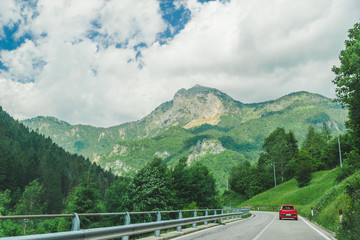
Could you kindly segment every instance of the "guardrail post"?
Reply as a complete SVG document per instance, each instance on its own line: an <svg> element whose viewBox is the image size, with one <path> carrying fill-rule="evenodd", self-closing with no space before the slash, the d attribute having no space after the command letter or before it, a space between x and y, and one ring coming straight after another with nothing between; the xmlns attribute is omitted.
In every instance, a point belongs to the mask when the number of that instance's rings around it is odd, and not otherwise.
<svg viewBox="0 0 360 240"><path fill-rule="evenodd" d="M227 209L227 213L229 213L229 209ZM229 218L228 216L226 220L227 220L228 222Z"/></svg>
<svg viewBox="0 0 360 240"><path fill-rule="evenodd" d="M197 217L197 212L198 211L194 210L194 218ZM196 228L196 223L195 223L191 226L194 228Z"/></svg>
<svg viewBox="0 0 360 240"><path fill-rule="evenodd" d="M234 209L232 209L232 213L234 213ZM231 219L234 219L234 216L232 216Z"/></svg>
<svg viewBox="0 0 360 240"><path fill-rule="evenodd" d="M208 216L208 211L209 210L205 209L205 216ZM204 225L208 225L208 221L206 221L205 220Z"/></svg>
<svg viewBox="0 0 360 240"><path fill-rule="evenodd" d="M72 227L71 231L76 231L80 230L80 222L78 214L74 212L73 215L74 215L72 219Z"/></svg>
<svg viewBox="0 0 360 240"><path fill-rule="evenodd" d="M222 208L221 213L222 216L224 213ZM221 218L220 222L222 223L223 222L223 218Z"/></svg>
<svg viewBox="0 0 360 240"><path fill-rule="evenodd" d="M216 208L214 211L214 216L217 215ZM216 223L216 220L214 220L214 223Z"/></svg>
<svg viewBox="0 0 360 240"><path fill-rule="evenodd" d="M179 210L179 215L178 219L182 219L182 212L183 211ZM177 229L178 232L181 232L182 230L182 226L178 226Z"/></svg>
<svg viewBox="0 0 360 240"><path fill-rule="evenodd" d="M156 219L157 222L161 221L161 215L160 211L157 211L157 221ZM156 237L160 237L160 230L155 230L155 235Z"/></svg>
<svg viewBox="0 0 360 240"><path fill-rule="evenodd" d="M126 212L124 225L130 225L131 221L129 212ZM129 236L124 236L123 235L122 240L128 240L129 238Z"/></svg>

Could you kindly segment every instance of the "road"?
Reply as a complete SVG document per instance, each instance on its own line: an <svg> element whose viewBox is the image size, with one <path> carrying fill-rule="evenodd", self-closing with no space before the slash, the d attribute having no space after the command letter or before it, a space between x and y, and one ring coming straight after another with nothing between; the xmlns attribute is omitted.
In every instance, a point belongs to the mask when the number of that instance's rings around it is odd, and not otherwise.
<svg viewBox="0 0 360 240"><path fill-rule="evenodd" d="M178 240L190 240L194 239L199 240L217 240L221 239L232 240L238 239L245 240L279 240L283 239L302 240L331 240L328 237L313 227L300 216L298 221L290 219L279 220L278 213L272 212L253 212L255 216L249 219L234 222L191 234L176 238Z"/></svg>

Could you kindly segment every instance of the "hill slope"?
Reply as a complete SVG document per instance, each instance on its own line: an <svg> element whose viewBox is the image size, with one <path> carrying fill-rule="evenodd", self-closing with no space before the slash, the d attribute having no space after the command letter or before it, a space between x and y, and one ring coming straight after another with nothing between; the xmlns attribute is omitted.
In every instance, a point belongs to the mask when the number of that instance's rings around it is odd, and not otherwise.
<svg viewBox="0 0 360 240"><path fill-rule="evenodd" d="M319 95L305 92L293 93L273 101L253 104L244 104L217 90L198 85L188 90L182 89L177 92L172 100L162 104L152 112L141 120L120 125L109 128L96 128L91 126L77 125L73 126L57 119L40 117L24 121L24 124L51 138L62 147L71 152L80 154L91 159L107 169L111 169L118 174L132 173L145 163L157 156L163 158L172 166L181 156L189 157L189 164L194 161L202 161L210 167L219 181L219 187L224 188L228 171L236 164L245 159L256 160L262 147L263 141L276 127L283 127L287 130L292 130L299 141L303 140L309 124L320 128L324 121L336 135L345 131L344 123L348 112L329 99Z"/></svg>
<svg viewBox="0 0 360 240"><path fill-rule="evenodd" d="M13 206L18 201L21 194L29 183L37 178L44 188L44 192L42 198L42 203L47 213L61 212L63 205L63 201L68 195L74 187L78 184L83 173L89 172L96 173L96 182L100 184L101 189L105 189L114 180L114 175L104 171L99 167L80 156L68 153L63 149L53 143L51 139L32 131L11 117L0 107L0 192L7 189L11 191L11 198Z"/></svg>
<svg viewBox="0 0 360 240"><path fill-rule="evenodd" d="M267 207L271 209L278 209L283 204L294 204L298 210L299 214L308 218L335 232L340 223L338 213L339 209L346 209L346 191L345 186L349 180L355 176L356 174L339 183L335 181L337 172L341 169L338 168L330 171L321 171L313 174L311 183L309 186L302 188L297 188L297 182L293 179L266 191L242 203L238 207L242 206L259 207ZM311 216L311 206L314 210L314 217Z"/></svg>

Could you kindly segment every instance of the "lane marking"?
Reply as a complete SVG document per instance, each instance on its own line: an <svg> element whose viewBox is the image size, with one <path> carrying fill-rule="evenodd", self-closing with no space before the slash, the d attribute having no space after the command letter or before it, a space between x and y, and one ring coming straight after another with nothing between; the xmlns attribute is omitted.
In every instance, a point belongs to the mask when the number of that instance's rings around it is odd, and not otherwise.
<svg viewBox="0 0 360 240"><path fill-rule="evenodd" d="M317 229L309 223L303 218L300 216L298 217L303 221L309 226L317 232L323 237L327 240L331 240L331 238L330 238Z"/></svg>
<svg viewBox="0 0 360 240"><path fill-rule="evenodd" d="M275 214L274 217L272 221L267 225L266 226L254 239L253 237L253 240L257 240L265 231L275 220L276 216Z"/></svg>
<svg viewBox="0 0 360 240"><path fill-rule="evenodd" d="M173 238L175 240L184 238L188 237L192 235L194 235L198 233L204 232L209 230L213 230L211 229L217 227L222 226L220 225L218 226L216 226L200 230L196 231L191 233L185 234L181 236Z"/></svg>
<svg viewBox="0 0 360 240"><path fill-rule="evenodd" d="M188 237L192 235L196 235L195 234L209 230L213 230L213 228L229 225L236 223L240 223L244 221L245 220L247 220L253 218L254 215L251 215L253 216L243 219L239 219L238 221L234 221L229 223L225 223L225 225L220 225L204 229L190 233L184 234L184 235L173 238L175 240L176 240Z"/></svg>

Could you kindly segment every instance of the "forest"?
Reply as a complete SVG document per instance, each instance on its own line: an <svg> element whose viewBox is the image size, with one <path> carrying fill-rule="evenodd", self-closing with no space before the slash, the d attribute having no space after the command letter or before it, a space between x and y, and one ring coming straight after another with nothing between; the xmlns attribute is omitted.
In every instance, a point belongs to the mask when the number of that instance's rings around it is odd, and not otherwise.
<svg viewBox="0 0 360 240"><path fill-rule="evenodd" d="M199 163L187 167L186 158L181 158L176 166L171 169L160 158L156 158L141 168L133 177L118 177L80 156L71 154L54 144L51 139L30 130L22 124L15 120L0 108L0 215L29 215L59 213L85 213L165 210L204 207L210 208L218 207L217 192L214 178L206 166ZM71 227L71 219L57 218L43 221L37 220L28 221L25 229L23 221L7 220L0 220L0 237L64 231L69 231ZM91 227L110 226L124 223L120 218L92 219L83 217L81 221L81 227L86 229Z"/></svg>

